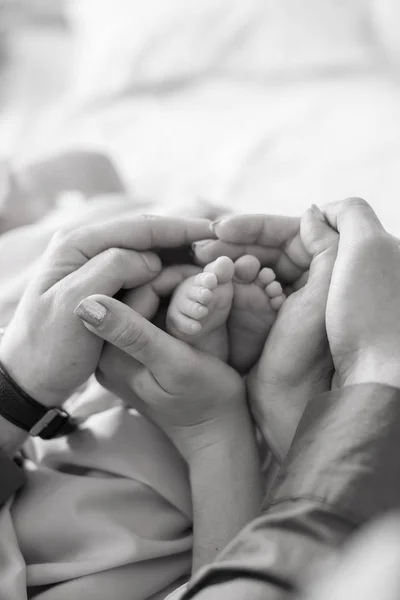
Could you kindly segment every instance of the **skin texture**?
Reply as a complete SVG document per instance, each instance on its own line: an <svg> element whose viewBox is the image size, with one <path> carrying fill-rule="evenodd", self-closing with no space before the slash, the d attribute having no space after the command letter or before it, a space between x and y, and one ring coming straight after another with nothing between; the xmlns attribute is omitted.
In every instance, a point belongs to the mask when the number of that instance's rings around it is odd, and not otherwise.
<svg viewBox="0 0 400 600"><path fill-rule="evenodd" d="M275 273L269 268L260 269L260 263L255 257L248 255L240 258L234 263L227 257L221 257L205 267L203 272L184 281L175 291L168 308L167 317L167 331L176 337L205 352L213 355L228 363L240 373L246 374L260 355L266 339L276 318L277 312L285 300L281 285L275 281Z"/></svg>
<svg viewBox="0 0 400 600"><path fill-rule="evenodd" d="M257 515L261 500L261 476L254 430L247 407L244 382L237 372L223 362L169 335L127 305L108 297L95 295L89 298L91 310L95 302L106 311L100 323L85 311L85 304L80 306L78 314L86 320L86 327L110 343L105 349L99 365L98 378L100 382L153 421L166 433L187 461L193 500L193 572L214 559L218 553L246 523ZM137 300L142 300L142 294L131 294L130 305L138 308ZM215 483L217 479L220 484L216 490Z"/></svg>
<svg viewBox="0 0 400 600"><path fill-rule="evenodd" d="M56 233L39 263L14 317L9 324L1 346L0 358L10 373L25 390L44 404L51 405L60 405L76 387L85 382L97 367L103 344L86 330L73 312L78 303L85 297L97 291L112 296L122 288L132 288L149 282L159 274L162 268L160 257L148 249L157 249L187 246L194 240L204 237L209 225L208 220L137 216L126 214L124 218ZM40 364L32 357L41 356Z"/></svg>
<svg viewBox="0 0 400 600"><path fill-rule="evenodd" d="M264 215L235 215L214 223L210 230L216 234L218 240L209 239L209 240L194 244L194 252L200 265L204 265L213 261L219 256L227 256L234 260L246 254L250 254L257 257L260 261L261 265L273 268L279 280L283 283L294 283L310 264L310 258L305 251L298 236L300 224L299 218Z"/></svg>
<svg viewBox="0 0 400 600"><path fill-rule="evenodd" d="M333 269L326 306L327 333L336 370L337 384L342 386L370 381L399 387L399 345L397 328L399 320L398 296L400 292L399 259L399 248L397 242L384 231L371 207L358 198L325 207L324 212L327 222L340 233L336 262ZM310 600L322 600L328 597L334 600L348 596L357 600L363 598L384 598L390 600L398 597L400 586L398 574L399 556L398 518L355 543L343 557L334 573L327 575L319 586L303 596ZM279 583L264 586L247 579L232 577L231 581L217 585L210 585L193 597L197 600L227 599L232 600L284 597Z"/></svg>
<svg viewBox="0 0 400 600"><path fill-rule="evenodd" d="M334 267L327 305L326 322L328 338L337 376L336 385L343 385L373 381L396 386L400 383L398 360L400 348L400 307L397 300L400 292L400 248L397 240L386 232L371 207L363 200L356 198L348 200L345 212L338 209L338 204L327 205L324 212L329 223L340 232L340 240L338 254Z"/></svg>
<svg viewBox="0 0 400 600"><path fill-rule="evenodd" d="M314 395L330 390L332 375L332 361L326 336L325 315L332 272L337 253L338 235L329 225L319 219L309 210L302 216L299 237L311 263L305 285L291 294L284 303L266 342L259 361L251 371L247 380L248 394L253 414L258 425L278 461L282 461L289 448L301 417L308 401Z"/></svg>

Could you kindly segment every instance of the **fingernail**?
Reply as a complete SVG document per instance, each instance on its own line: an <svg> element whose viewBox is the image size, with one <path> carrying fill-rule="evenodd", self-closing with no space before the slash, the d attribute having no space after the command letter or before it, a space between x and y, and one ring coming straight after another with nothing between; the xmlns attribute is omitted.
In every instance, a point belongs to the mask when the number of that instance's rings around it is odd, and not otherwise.
<svg viewBox="0 0 400 600"><path fill-rule="evenodd" d="M209 229L215 234L216 234L216 230L217 226L221 224L225 219L219 219L214 221L210 224Z"/></svg>
<svg viewBox="0 0 400 600"><path fill-rule="evenodd" d="M104 306L97 302L89 298L81 301L74 311L77 316L87 323L95 327L97 327L102 324L107 314L107 310Z"/></svg>
<svg viewBox="0 0 400 600"><path fill-rule="evenodd" d="M321 210L317 205L313 204L312 204L310 209L313 213L316 218L322 222L326 224L326 220L325 216Z"/></svg>
<svg viewBox="0 0 400 600"><path fill-rule="evenodd" d="M156 254L152 253L141 253L142 257L144 261L147 265L150 271L155 272L156 272L160 271L161 267L161 263L159 258Z"/></svg>
<svg viewBox="0 0 400 600"><path fill-rule="evenodd" d="M202 248L206 246L215 240L202 240L200 241L199 241L192 243L192 249L195 253L198 248Z"/></svg>

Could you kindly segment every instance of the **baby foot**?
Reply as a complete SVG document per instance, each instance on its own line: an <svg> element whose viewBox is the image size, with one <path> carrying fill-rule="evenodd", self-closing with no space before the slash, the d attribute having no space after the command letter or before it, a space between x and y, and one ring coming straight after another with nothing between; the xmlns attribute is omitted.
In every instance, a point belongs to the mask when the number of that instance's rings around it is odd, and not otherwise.
<svg viewBox="0 0 400 600"><path fill-rule="evenodd" d="M228 361L229 347L227 320L231 309L233 297L233 288L232 279L235 269L233 261L227 257L221 257L204 268L203 272L184 281L176 290L171 300L167 314L167 331L175 337L205 352L213 355L226 362Z"/></svg>
<svg viewBox="0 0 400 600"><path fill-rule="evenodd" d="M229 362L239 373L246 373L260 356L269 333L276 318L277 312L281 307L285 300L281 285L276 280L275 272L269 268L260 269L260 262L256 257L249 255L244 255L235 262L235 269L233 282L234 294L228 325L230 348Z"/></svg>

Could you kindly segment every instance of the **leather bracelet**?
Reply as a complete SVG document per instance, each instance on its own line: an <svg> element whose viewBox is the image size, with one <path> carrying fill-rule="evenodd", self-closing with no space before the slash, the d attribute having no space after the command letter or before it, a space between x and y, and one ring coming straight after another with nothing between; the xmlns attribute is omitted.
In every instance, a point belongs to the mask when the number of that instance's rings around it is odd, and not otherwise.
<svg viewBox="0 0 400 600"><path fill-rule="evenodd" d="M67 435L77 428L77 424L66 411L60 408L49 408L41 404L28 395L13 379L0 361L0 415L13 424L34 436L38 436L44 439L50 439Z"/></svg>

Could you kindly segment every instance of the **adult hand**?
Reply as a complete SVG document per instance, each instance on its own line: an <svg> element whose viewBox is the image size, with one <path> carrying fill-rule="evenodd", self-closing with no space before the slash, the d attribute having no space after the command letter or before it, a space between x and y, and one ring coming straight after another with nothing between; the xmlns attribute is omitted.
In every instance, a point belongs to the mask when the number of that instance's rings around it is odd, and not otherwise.
<svg viewBox="0 0 400 600"><path fill-rule="evenodd" d="M75 230L57 233L43 256L15 314L8 327L0 348L0 358L14 379L33 397L45 405L54 406L60 405L76 387L85 382L97 366L102 348L102 340L88 332L73 312L81 300L91 294L98 293L114 296L121 288L131 288L149 282L160 272L162 265L159 257L148 249L173 248L184 246L203 238L207 233L209 224L208 220L137 216L126 216L122 220L82 227Z"/></svg>
<svg viewBox="0 0 400 600"><path fill-rule="evenodd" d="M307 253L307 262L311 262L307 283L288 297L279 311L275 322L265 343L261 358L250 372L247 381L249 403L258 426L277 460L281 462L287 453L304 410L311 397L329 390L331 386L332 374L332 361L327 340L325 321L327 301L333 268L335 263L339 236L327 223L318 208L314 207L305 212L301 220L300 231L292 246L302 247Z"/></svg>
<svg viewBox="0 0 400 600"><path fill-rule="evenodd" d="M400 296L400 249L397 241L385 231L372 208L364 200L353 198L341 203L335 203L325 207L324 212L329 224L340 233L338 253L333 272L327 305L326 322L328 338L336 372L336 383L340 385L367 382L385 383L396 386L400 386L400 305L398 300Z"/></svg>
<svg viewBox="0 0 400 600"><path fill-rule="evenodd" d="M253 427L247 407L243 380L236 371L214 357L204 353L171 336L137 312L155 310L160 297L184 275L188 267L183 266L179 272L178 267L167 269L148 285L132 292L125 300L138 310L111 298L95 295L84 300L76 311L89 329L108 342L99 364L98 378L100 382L157 424L172 441L187 461L193 502L193 571L214 560L217 553L258 513L261 500L261 487L258 454ZM102 317L93 320L93 313Z"/></svg>
<svg viewBox="0 0 400 600"><path fill-rule="evenodd" d="M219 240L207 239L194 244L194 251L198 261L202 265L212 262L219 256L225 255L234 260L246 254L251 254L257 257L263 265L274 269L279 280L283 283L291 284L297 280L310 265L311 259L298 236L300 224L299 218L259 214L248 215L234 215L213 223L211 229L217 236Z"/></svg>
<svg viewBox="0 0 400 600"><path fill-rule="evenodd" d="M240 376L226 364L170 336L127 305L106 296L94 295L82 302L77 312L90 331L111 344L106 347L99 364L98 376L99 381L152 420L171 438L185 456L194 450L192 440L204 440L203 432L207 439L207 444L211 443L210 436L216 436L212 441L217 442L222 431L229 427L229 420L233 417L237 421L238 411L245 420L247 412L244 384ZM100 319L93 319L92 314L101 315Z"/></svg>
<svg viewBox="0 0 400 600"><path fill-rule="evenodd" d="M132 200L125 195L111 195L93 199L89 202L82 202L78 210L72 206L66 206L53 211L44 219L23 227L18 227L0 236L0 327L6 327L10 321L23 294L32 278L37 267L37 262L42 256L54 234L62 228L64 232L72 231L85 226L108 222L117 218L132 218L132 210L140 211L137 202L132 206Z"/></svg>

